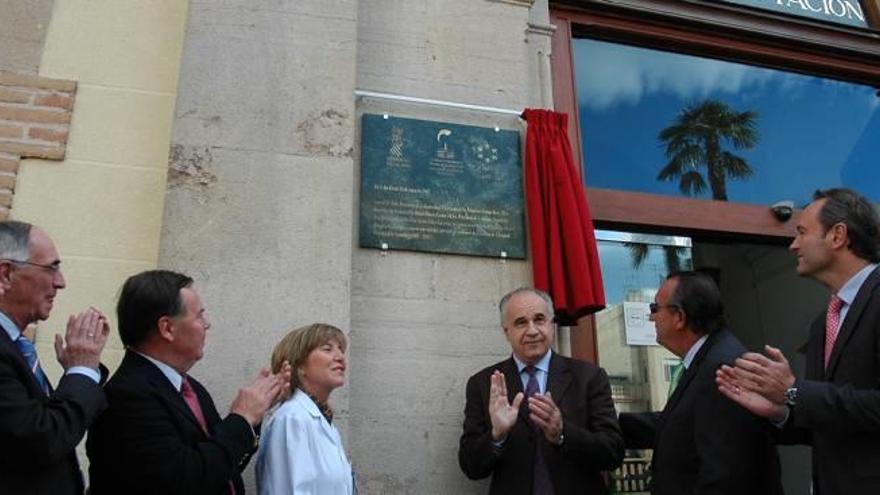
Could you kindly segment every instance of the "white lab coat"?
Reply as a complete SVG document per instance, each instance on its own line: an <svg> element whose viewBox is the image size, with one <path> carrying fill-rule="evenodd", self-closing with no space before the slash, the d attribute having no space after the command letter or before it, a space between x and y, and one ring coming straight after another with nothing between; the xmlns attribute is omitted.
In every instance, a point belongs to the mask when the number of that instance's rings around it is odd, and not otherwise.
<svg viewBox="0 0 880 495"><path fill-rule="evenodd" d="M353 481L351 465L347 459L338 430L325 420L316 404L302 390L296 390L293 396L276 410L263 426L261 439L256 462L256 476L259 495L353 495Z"/></svg>

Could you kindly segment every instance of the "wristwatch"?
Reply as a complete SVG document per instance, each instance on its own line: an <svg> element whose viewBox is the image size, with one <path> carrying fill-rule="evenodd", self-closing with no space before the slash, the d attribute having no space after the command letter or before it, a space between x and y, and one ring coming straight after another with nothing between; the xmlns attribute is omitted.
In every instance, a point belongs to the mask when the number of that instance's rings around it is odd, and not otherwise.
<svg viewBox="0 0 880 495"><path fill-rule="evenodd" d="M794 407L798 398L798 390L795 386L787 389L784 393L785 404L790 407Z"/></svg>

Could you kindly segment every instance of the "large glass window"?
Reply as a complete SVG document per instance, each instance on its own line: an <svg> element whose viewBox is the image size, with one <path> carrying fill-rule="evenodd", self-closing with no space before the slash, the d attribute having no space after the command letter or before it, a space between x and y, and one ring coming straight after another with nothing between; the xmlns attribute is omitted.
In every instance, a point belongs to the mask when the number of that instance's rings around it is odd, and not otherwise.
<svg viewBox="0 0 880 495"><path fill-rule="evenodd" d="M595 321L598 349L602 365L608 374L616 408L622 412L662 411L672 390L673 377L681 362L679 358L657 343L655 326L649 319L649 305L669 272L693 268L691 238L598 230L596 234L607 304L605 309L596 314ZM646 488L652 451L628 450L622 467L613 473L612 478L616 492L637 493L648 493Z"/></svg>
<svg viewBox="0 0 880 495"><path fill-rule="evenodd" d="M608 231L596 231L597 245L601 264L607 304L605 309L596 314L596 324L599 353L611 381L615 402L622 411L639 411L662 410L667 399L671 367L681 361L656 342L656 333L653 323L648 319L649 311L648 306L669 272L692 269L691 242L690 238Z"/></svg>
<svg viewBox="0 0 880 495"><path fill-rule="evenodd" d="M577 99L581 128L586 184L593 187L695 197L765 205L788 199L799 205L806 204L813 189L837 186L852 187L880 201L880 96L876 87L694 56L584 38L572 40Z"/></svg>

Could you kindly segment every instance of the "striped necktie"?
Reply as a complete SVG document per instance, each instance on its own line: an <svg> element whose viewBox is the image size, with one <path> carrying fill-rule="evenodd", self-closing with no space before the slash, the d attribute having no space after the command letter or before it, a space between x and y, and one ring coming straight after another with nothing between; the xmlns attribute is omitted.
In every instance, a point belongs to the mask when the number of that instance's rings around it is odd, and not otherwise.
<svg viewBox="0 0 880 495"><path fill-rule="evenodd" d="M34 375L41 388L47 396L49 393L49 382L40 364L35 347L32 342L23 335L22 335L14 342L25 359L29 368Z"/></svg>

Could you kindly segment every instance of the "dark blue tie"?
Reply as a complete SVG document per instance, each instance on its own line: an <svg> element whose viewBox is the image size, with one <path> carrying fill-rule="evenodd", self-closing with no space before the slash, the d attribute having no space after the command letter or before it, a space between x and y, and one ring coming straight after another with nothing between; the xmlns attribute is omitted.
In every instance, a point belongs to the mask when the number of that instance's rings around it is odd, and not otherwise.
<svg viewBox="0 0 880 495"><path fill-rule="evenodd" d="M533 495L553 495L552 485L539 441L536 445L534 470L533 487ZM540 392L536 374L538 369L533 366L527 366L523 369L529 376L525 391L526 399ZM532 424L532 427L539 438L544 434L536 425Z"/></svg>
<svg viewBox="0 0 880 495"><path fill-rule="evenodd" d="M30 369L46 395L49 395L49 385L48 380L40 365L35 347L32 342L23 335L20 335L18 339L15 341L16 345L24 357Z"/></svg>

